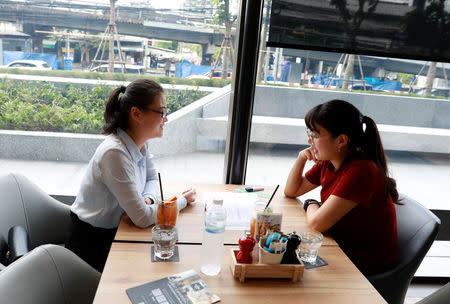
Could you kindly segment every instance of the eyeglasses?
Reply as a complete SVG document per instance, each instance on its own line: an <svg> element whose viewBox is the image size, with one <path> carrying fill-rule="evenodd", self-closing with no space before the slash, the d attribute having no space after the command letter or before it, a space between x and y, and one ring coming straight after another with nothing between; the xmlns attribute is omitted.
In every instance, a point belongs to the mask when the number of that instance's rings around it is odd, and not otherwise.
<svg viewBox="0 0 450 304"><path fill-rule="evenodd" d="M153 112L155 113L159 113L163 119L167 118L167 116L168 114L166 109L164 109L161 111L154 110L152 109L145 108L142 110L147 111Z"/></svg>
<svg viewBox="0 0 450 304"><path fill-rule="evenodd" d="M320 136L318 135L312 135L311 131L308 129L306 129L307 136L311 141L313 144L315 139L316 140L320 138Z"/></svg>

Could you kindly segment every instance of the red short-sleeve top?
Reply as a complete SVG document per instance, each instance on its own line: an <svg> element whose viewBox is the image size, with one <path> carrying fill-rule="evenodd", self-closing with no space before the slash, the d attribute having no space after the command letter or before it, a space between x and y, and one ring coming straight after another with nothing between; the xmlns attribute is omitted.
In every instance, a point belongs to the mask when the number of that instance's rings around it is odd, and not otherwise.
<svg viewBox="0 0 450 304"><path fill-rule="evenodd" d="M321 200L324 205L331 194L354 202L358 205L338 221L329 231L330 233L347 255L360 270L365 275L373 274L390 268L397 262L398 256L397 227L395 207L391 197L387 193L383 175L373 161L364 159L358 159L353 157L346 159L339 169L335 171L331 161L324 161L316 164L304 175L311 183L322 186L321 193Z"/></svg>

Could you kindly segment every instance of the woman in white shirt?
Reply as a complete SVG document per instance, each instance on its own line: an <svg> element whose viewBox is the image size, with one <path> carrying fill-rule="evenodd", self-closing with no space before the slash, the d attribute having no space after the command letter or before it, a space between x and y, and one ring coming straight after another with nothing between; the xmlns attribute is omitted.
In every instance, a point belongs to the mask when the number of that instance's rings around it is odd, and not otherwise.
<svg viewBox="0 0 450 304"><path fill-rule="evenodd" d="M157 205L153 204L159 191L158 177L152 161L152 155L147 152L146 141L152 138L162 137L164 124L167 120L166 100L163 88L154 81L146 79L138 79L128 85L113 90L105 106L103 133L109 134L98 148L90 161L78 194L74 203L71 208L72 229L65 245L96 269L102 271L113 239L123 213L127 213L135 225L139 227L147 227L155 223L157 212ZM179 196L177 203L179 211L196 199L196 191L191 189Z"/></svg>

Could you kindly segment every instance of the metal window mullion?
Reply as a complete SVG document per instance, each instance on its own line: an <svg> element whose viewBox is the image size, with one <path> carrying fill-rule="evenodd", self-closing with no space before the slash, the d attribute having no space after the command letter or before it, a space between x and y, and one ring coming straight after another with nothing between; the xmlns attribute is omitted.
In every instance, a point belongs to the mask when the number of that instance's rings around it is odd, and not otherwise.
<svg viewBox="0 0 450 304"><path fill-rule="evenodd" d="M264 0L242 0L241 4L239 24L238 28L239 32L236 61L230 97L229 115L232 115L228 121L227 140L225 153L224 182L228 184L245 184L245 179L250 139L256 78L262 17Z"/></svg>

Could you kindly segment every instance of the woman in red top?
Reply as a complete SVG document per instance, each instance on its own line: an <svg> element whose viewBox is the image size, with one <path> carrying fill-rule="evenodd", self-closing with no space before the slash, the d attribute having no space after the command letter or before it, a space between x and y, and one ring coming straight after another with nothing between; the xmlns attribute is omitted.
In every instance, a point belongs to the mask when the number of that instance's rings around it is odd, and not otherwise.
<svg viewBox="0 0 450 304"><path fill-rule="evenodd" d="M369 275L384 271L394 266L398 258L397 227L394 203L399 200L395 180L388 176L386 158L376 124L371 118L362 115L358 109L348 102L340 100L333 100L315 107L308 112L305 118L309 138L308 142L311 146L301 151L289 175L285 189L285 195L289 197L298 197L321 185L321 203L313 201L304 204L308 226L320 232L328 231L335 239L343 250L364 275ZM315 165L303 175L304 166L307 160L315 161Z"/></svg>

